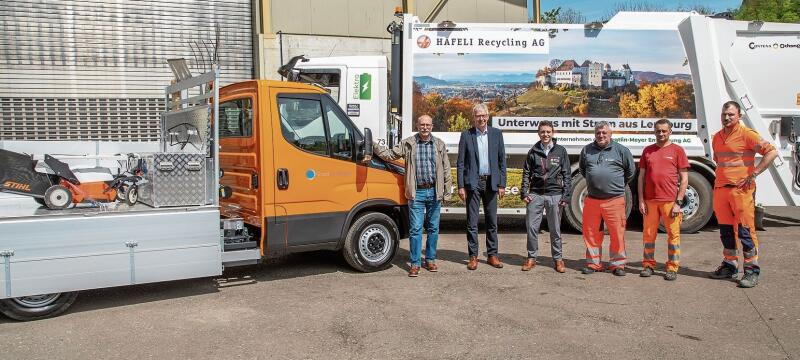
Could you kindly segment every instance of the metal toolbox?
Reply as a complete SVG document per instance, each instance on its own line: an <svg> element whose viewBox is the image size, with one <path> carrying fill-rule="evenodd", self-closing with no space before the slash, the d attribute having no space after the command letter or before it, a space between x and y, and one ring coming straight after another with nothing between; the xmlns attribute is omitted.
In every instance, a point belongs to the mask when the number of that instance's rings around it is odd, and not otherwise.
<svg viewBox="0 0 800 360"><path fill-rule="evenodd" d="M204 154L180 153L155 153L144 156L146 171L144 176L146 181L139 186L139 201L154 207L201 205L207 204L207 162Z"/></svg>

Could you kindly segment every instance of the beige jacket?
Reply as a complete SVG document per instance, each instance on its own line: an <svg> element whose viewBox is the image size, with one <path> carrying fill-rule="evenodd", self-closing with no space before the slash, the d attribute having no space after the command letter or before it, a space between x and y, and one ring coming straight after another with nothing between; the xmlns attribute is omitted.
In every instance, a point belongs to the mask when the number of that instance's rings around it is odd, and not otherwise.
<svg viewBox="0 0 800 360"><path fill-rule="evenodd" d="M417 143L420 138L416 134L402 140L399 144L392 148L381 147L376 150L376 154L381 158L388 161L394 160L402 158L405 160L405 195L407 199L413 200L416 193L416 159ZM435 191L437 200L442 200L445 196L449 196L451 192L452 180L451 169L445 143L442 140L431 135L435 145L436 179L436 184Z"/></svg>

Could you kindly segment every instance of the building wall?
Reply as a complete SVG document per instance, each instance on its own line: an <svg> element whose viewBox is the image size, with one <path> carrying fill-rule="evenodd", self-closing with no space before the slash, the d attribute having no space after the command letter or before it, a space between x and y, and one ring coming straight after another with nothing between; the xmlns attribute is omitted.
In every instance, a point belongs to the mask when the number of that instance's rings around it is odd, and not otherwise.
<svg viewBox="0 0 800 360"><path fill-rule="evenodd" d="M143 0L139 1L87 0L2 0L0 4L0 82L0 140L156 140L159 132L160 115L164 108L164 88L173 77L165 60L184 57L195 74L203 71L204 66L193 56L190 44L213 50L216 23L220 24L222 83L253 78L253 53L251 0L212 0L197 2L187 2L176 0Z"/></svg>
<svg viewBox="0 0 800 360"><path fill-rule="evenodd" d="M292 57L298 55L313 57L360 55L390 55L389 33L385 29L391 22L397 19L394 15L394 9L402 4L402 0L262 0L262 6L269 6L267 13L269 26L261 37L262 55L260 78L279 79L277 72L278 67ZM449 0L433 20L437 22L447 20L458 22L527 22L527 9L526 0ZM431 13L439 0L415 0L412 12L423 20Z"/></svg>

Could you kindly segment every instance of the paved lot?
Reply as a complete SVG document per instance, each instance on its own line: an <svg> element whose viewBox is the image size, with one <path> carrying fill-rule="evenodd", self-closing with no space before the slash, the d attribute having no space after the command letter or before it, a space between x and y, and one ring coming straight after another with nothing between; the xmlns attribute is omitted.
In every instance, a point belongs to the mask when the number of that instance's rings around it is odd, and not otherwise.
<svg viewBox="0 0 800 360"><path fill-rule="evenodd" d="M550 257L540 259L542 265L527 273L519 271L525 255L525 235L520 220L501 223L500 250L505 269L494 269L483 263L474 272L465 269L466 247L461 222L446 222L440 242L440 273L423 273L416 280L406 277L407 240L403 242L394 267L382 272L370 274L353 273L335 253L298 254L264 266L234 269L218 279L201 279L83 292L72 309L58 318L26 323L0 319L0 359L171 358L216 359L239 358L523 358L540 357L571 358L742 358L775 359L800 358L800 268L794 264L799 253L800 208L768 210L767 231L760 233L764 275L757 289L738 290L733 282L707 280L706 275L720 260L720 246L715 226L683 237L681 274L676 282L637 277L641 255L641 234L636 224L628 233L629 275L621 279L604 272L587 276L579 273L584 248L579 233L565 233L565 252L569 269L564 275L553 272ZM662 263L666 257L666 245L660 237L656 257ZM541 246L549 256L549 245L543 240Z"/></svg>

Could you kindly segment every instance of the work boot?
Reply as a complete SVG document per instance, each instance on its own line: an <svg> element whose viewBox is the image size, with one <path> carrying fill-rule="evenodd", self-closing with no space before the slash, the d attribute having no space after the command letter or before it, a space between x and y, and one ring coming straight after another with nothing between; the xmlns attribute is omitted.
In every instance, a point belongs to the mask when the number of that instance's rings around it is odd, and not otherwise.
<svg viewBox="0 0 800 360"><path fill-rule="evenodd" d="M438 267L434 261L429 261L427 260L423 262L422 267L426 269L427 271L432 272L438 272Z"/></svg>
<svg viewBox="0 0 800 360"><path fill-rule="evenodd" d="M654 272L653 268L649 267L644 267L642 271L640 273L640 277L648 277L652 276Z"/></svg>
<svg viewBox="0 0 800 360"><path fill-rule="evenodd" d="M734 269L729 265L723 262L714 272L709 274L708 276L713 279L735 279L737 276L738 270Z"/></svg>
<svg viewBox="0 0 800 360"><path fill-rule="evenodd" d="M613 275L618 276L626 276L626 271L625 273L624 268L618 268L620 267L616 268L612 271Z"/></svg>
<svg viewBox="0 0 800 360"><path fill-rule="evenodd" d="M745 270L745 274L739 282L738 286L741 288L751 288L755 287L758 283L759 278L759 274L751 270Z"/></svg>
<svg viewBox="0 0 800 360"><path fill-rule="evenodd" d="M522 271L529 271L536 266L536 260L532 258L528 258L522 266Z"/></svg>
<svg viewBox="0 0 800 360"><path fill-rule="evenodd" d="M677 272L673 271L667 271L665 275L664 274L664 279L668 281L672 281L676 280L677 276Z"/></svg>
<svg viewBox="0 0 800 360"><path fill-rule="evenodd" d="M590 267L585 267L583 268L582 268L581 272L586 275L593 274L596 270Z"/></svg>

